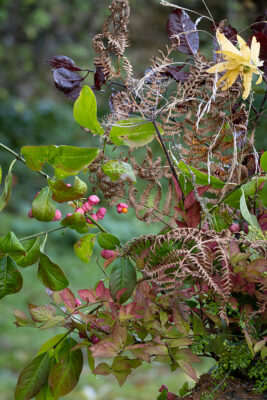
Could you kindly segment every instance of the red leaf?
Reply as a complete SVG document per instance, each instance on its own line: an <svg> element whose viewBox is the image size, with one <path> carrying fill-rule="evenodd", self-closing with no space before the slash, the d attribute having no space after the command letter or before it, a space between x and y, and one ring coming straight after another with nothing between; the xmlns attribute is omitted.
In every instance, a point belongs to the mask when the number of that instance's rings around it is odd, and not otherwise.
<svg viewBox="0 0 267 400"><path fill-rule="evenodd" d="M187 211L187 226L193 228L197 227L200 223L201 219L201 208L199 202L195 202Z"/></svg>
<svg viewBox="0 0 267 400"><path fill-rule="evenodd" d="M105 294L105 291L106 289L103 282L104 281L100 281L97 286L95 292L97 297L99 297Z"/></svg>
<svg viewBox="0 0 267 400"><path fill-rule="evenodd" d="M176 178L172 176L173 181L175 189L176 195L177 195L178 203L182 198L183 194L179 183L176 179Z"/></svg>
<svg viewBox="0 0 267 400"><path fill-rule="evenodd" d="M265 10L263 14L257 18L255 22L252 26L251 28L254 33L258 33L260 32L266 34L267 34L267 26L266 22L267 18L267 10Z"/></svg>
<svg viewBox="0 0 267 400"><path fill-rule="evenodd" d="M184 207L186 211L189 207L191 207L196 201L197 203L197 199L195 198L195 194L193 190L186 196L184 203ZM204 185L206 186L202 186L198 188L197 187L197 192L200 197L212 186L210 185Z"/></svg>
<svg viewBox="0 0 267 400"><path fill-rule="evenodd" d="M103 71L102 67L96 67L96 70L94 76L94 88L99 91L100 91L103 84L105 84L106 80L106 77Z"/></svg>
<svg viewBox="0 0 267 400"><path fill-rule="evenodd" d="M168 36L170 41L177 44L178 50L185 54L196 54L199 47L199 36L195 25L192 21L187 13L183 10L179 9L175 9L170 15L167 22L167 30ZM177 35L177 38L173 37L173 35Z"/></svg>
<svg viewBox="0 0 267 400"><path fill-rule="evenodd" d="M74 61L68 57L63 55L59 55L61 56L56 56L46 59L45 61L50 64L53 68L64 68L70 71L81 71L83 70L79 67L76 67Z"/></svg>
<svg viewBox="0 0 267 400"><path fill-rule="evenodd" d="M68 288L66 288L60 292L61 298L65 305L71 309L75 309L75 297L71 290Z"/></svg>
<svg viewBox="0 0 267 400"><path fill-rule="evenodd" d="M87 289L83 289L85 290L80 290L78 291L79 295L81 298L83 300L89 303L95 303L96 299L95 296L92 291L91 291Z"/></svg>

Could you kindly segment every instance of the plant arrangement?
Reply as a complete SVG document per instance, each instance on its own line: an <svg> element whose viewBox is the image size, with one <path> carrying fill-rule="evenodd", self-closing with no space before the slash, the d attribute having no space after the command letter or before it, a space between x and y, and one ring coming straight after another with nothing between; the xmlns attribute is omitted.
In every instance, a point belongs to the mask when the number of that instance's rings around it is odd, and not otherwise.
<svg viewBox="0 0 267 400"><path fill-rule="evenodd" d="M12 231L0 238L0 298L18 292L24 283L20 270L36 263L38 277L47 290L48 304L29 305L28 313L16 308L14 314L17 327L31 326L40 330L63 326L67 330L44 343L32 361L20 372L15 392L15 400L35 399L40 400L58 399L69 393L77 385L84 362L88 362L93 374L106 375L113 374L120 385L144 362L160 362L168 365L173 374L179 367L198 384L190 391L187 381L178 394L170 393L164 383L159 390L158 400L191 399L262 399L267 387L266 345L267 231L267 152L257 152L254 144L259 120L263 116L266 97L266 65L267 35L266 12L251 25L251 36L247 43L226 21L217 23L208 15L211 25L210 60L199 51L199 25L203 16L193 22L184 8L161 0L162 6L174 7L167 21L168 46L156 56L142 78L135 78L132 64L125 55L126 48L130 46L128 28L130 9L128 0L113 0L109 8L110 15L104 20L102 32L93 37L92 43L96 54L94 61L95 69L81 69L67 56L55 56L46 61L52 66L55 86L74 101L74 118L88 136L88 143L92 135L99 140L96 147L83 148L65 145L23 146L19 155L1 143L0 148L14 155L0 199L0 210L5 209L11 194L13 170L20 161L47 182L33 200L28 215L40 221L55 221L58 225L54 229L19 238ZM69 282L62 269L50 259L46 245L47 235L59 230L76 230L82 236L74 245L74 252L85 264L90 261L96 240L102 249L97 262L106 277L91 288L90 281L75 294L69 289ZM149 223L160 222L163 228L157 235L144 234L124 244L118 233L108 232L103 221L107 209L98 205L104 199L123 216L131 207L139 220ZM109 96L110 113L100 121L97 116L96 96ZM204 375L197 377L197 366L206 356L214 359L214 367ZM93 87L82 84L89 74L94 76ZM69 212L62 218L61 203L69 204ZM47 175L46 163L55 170L53 176ZM186 55L182 61L174 61L179 54ZM82 170L89 175L82 179L78 175ZM84 180L89 180L91 195Z"/></svg>

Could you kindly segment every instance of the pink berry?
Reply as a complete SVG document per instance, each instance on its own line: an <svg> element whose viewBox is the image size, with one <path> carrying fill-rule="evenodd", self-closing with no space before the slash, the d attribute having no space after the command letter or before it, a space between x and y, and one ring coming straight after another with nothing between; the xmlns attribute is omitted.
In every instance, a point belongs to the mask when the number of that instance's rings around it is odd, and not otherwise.
<svg viewBox="0 0 267 400"><path fill-rule="evenodd" d="M82 209L86 212L92 210L92 206L89 202L85 202L82 206Z"/></svg>
<svg viewBox="0 0 267 400"><path fill-rule="evenodd" d="M114 255L115 254L113 250L109 250L106 249L102 250L100 254L102 258L107 259L112 258Z"/></svg>
<svg viewBox="0 0 267 400"><path fill-rule="evenodd" d="M90 204L91 205L95 205L99 203L100 202L100 198L99 197L95 195L92 195L88 197L88 201Z"/></svg>
<svg viewBox="0 0 267 400"><path fill-rule="evenodd" d="M99 220L100 219L104 219L104 217L106 213L106 208L102 207L97 211L97 212L96 214Z"/></svg>
<svg viewBox="0 0 267 400"><path fill-rule="evenodd" d="M28 217L30 218L34 218L32 211L32 209L30 209L28 213Z"/></svg>
<svg viewBox="0 0 267 400"><path fill-rule="evenodd" d="M91 341L93 344L97 344L100 340L97 336L93 334L91 337Z"/></svg>
<svg viewBox="0 0 267 400"><path fill-rule="evenodd" d="M127 213L128 211L128 204L124 203L118 203L116 207L117 208L117 212L120 214L121 213Z"/></svg>
<svg viewBox="0 0 267 400"><path fill-rule="evenodd" d="M232 233L240 232L240 224L238 223L233 223L229 228Z"/></svg>
<svg viewBox="0 0 267 400"><path fill-rule="evenodd" d="M98 221L98 216L95 214L91 214L91 218L95 220L97 223Z"/></svg>
<svg viewBox="0 0 267 400"><path fill-rule="evenodd" d="M71 187L71 184L69 183L67 183L66 186Z"/></svg>
<svg viewBox="0 0 267 400"><path fill-rule="evenodd" d="M173 315L170 315L168 319L169 322L171 323L175 322L174 321Z"/></svg>
<svg viewBox="0 0 267 400"><path fill-rule="evenodd" d="M60 211L61 210L56 209L54 219L53 217L53 221L59 221L61 219L62 215Z"/></svg>
<svg viewBox="0 0 267 400"><path fill-rule="evenodd" d="M66 216L67 219L69 217L72 216L72 213L68 213Z"/></svg>
<svg viewBox="0 0 267 400"><path fill-rule="evenodd" d="M80 307L82 305L81 301L77 298L75 300L75 307Z"/></svg>
<svg viewBox="0 0 267 400"><path fill-rule="evenodd" d="M84 215L84 210L81 208L77 208L75 211L75 213L82 213L80 214Z"/></svg>

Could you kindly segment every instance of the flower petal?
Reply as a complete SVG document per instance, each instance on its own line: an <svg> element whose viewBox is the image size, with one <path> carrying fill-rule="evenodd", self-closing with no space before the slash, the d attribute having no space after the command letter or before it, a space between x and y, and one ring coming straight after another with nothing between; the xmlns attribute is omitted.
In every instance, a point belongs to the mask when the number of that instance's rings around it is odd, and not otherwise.
<svg viewBox="0 0 267 400"><path fill-rule="evenodd" d="M224 90L225 90L232 86L233 84L236 80L237 79L240 72L238 68L236 70L232 70L228 72L225 82L225 86L221 89Z"/></svg>
<svg viewBox="0 0 267 400"><path fill-rule="evenodd" d="M227 39L224 35L217 30L216 33L217 40L219 44L223 51L229 51L237 55L240 55L240 51Z"/></svg>
<svg viewBox="0 0 267 400"><path fill-rule="evenodd" d="M223 62L221 63L215 64L215 65L206 70L206 72L211 73L221 72L227 69L228 69L228 64L227 62Z"/></svg>
<svg viewBox="0 0 267 400"><path fill-rule="evenodd" d="M256 85L261 83L262 81L262 76L261 73L258 79L255 84L256 84Z"/></svg>
<svg viewBox="0 0 267 400"><path fill-rule="evenodd" d="M251 44L251 59L254 65L258 66L259 62L260 62L259 58L260 50L260 43L258 42L257 41L255 36L253 36Z"/></svg>
<svg viewBox="0 0 267 400"><path fill-rule="evenodd" d="M253 72L252 71L248 71L248 72L242 74L243 76L243 86L244 90L242 98L243 98L244 101L248 96L250 92L251 88Z"/></svg>

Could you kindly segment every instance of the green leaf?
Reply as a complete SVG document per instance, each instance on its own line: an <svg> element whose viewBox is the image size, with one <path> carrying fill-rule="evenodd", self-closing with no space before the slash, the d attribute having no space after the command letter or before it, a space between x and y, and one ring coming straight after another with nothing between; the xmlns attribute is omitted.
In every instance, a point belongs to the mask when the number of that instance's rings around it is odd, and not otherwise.
<svg viewBox="0 0 267 400"><path fill-rule="evenodd" d="M86 85L82 88L79 96L75 102L74 106L73 111L74 118L77 123L82 126L89 129L93 134L103 135L104 131L97 119L97 105L95 96L91 88Z"/></svg>
<svg viewBox="0 0 267 400"><path fill-rule="evenodd" d="M40 327L38 328L41 330L49 329L58 325L60 325L65 322L65 318L62 316L57 316L53 317L45 323Z"/></svg>
<svg viewBox="0 0 267 400"><path fill-rule="evenodd" d="M264 184L262 189L258 192L258 194L265 208L266 207L267 209L267 179L265 183L266 184Z"/></svg>
<svg viewBox="0 0 267 400"><path fill-rule="evenodd" d="M23 268L27 267L35 263L39 260L40 249L41 241L40 237L36 237L38 238L35 238L23 241L23 246L27 253L25 256L21 255L14 255L13 257L18 265Z"/></svg>
<svg viewBox="0 0 267 400"><path fill-rule="evenodd" d="M82 214L77 212L78 213L74 213L70 216L65 218L61 221L61 225L65 227L70 227L68 228L73 229L82 234L88 232L88 227L86 222L86 218Z"/></svg>
<svg viewBox="0 0 267 400"><path fill-rule="evenodd" d="M264 171L265 172L267 173L267 151L265 151L261 157L260 160L260 165L261 167Z"/></svg>
<svg viewBox="0 0 267 400"><path fill-rule="evenodd" d="M46 322L52 318L53 318L54 314L55 314L55 310L52 308L46 305L47 306L35 306L37 307L31 306L30 309L30 314L34 322Z"/></svg>
<svg viewBox="0 0 267 400"><path fill-rule="evenodd" d="M134 267L131 262L125 259L120 259L120 261L113 267L110 275L109 286L110 293L114 301L117 300L116 296L118 291L123 290L121 289L126 289L122 295L119 300L121 304L128 300L132 293L136 285L137 278L136 277L136 271Z"/></svg>
<svg viewBox="0 0 267 400"><path fill-rule="evenodd" d="M246 199L248 196L252 197L257 193L261 184L261 183L265 181L265 178L257 178L259 177L252 179L241 187L233 191L227 198L224 202L234 208L239 209L240 205L240 199L242 195L242 191L244 192Z"/></svg>
<svg viewBox="0 0 267 400"><path fill-rule="evenodd" d="M97 238L98 242L98 243L103 249L112 250L116 249L116 247L120 245L120 240L115 236L111 234L107 233L103 233Z"/></svg>
<svg viewBox="0 0 267 400"><path fill-rule="evenodd" d="M97 156L100 150L96 148L84 148L62 145L63 146L50 145L48 146L28 146L22 147L21 152L25 159L27 166L34 171L40 171L45 163L46 162L55 168L55 175L57 179L63 179L71 175L76 175L80 171L88 167Z"/></svg>
<svg viewBox="0 0 267 400"><path fill-rule="evenodd" d="M102 167L102 169L105 174L110 177L112 181L116 181L119 179L125 180L131 183L136 183L136 179L133 171L131 165L122 161L112 160L105 163Z"/></svg>
<svg viewBox="0 0 267 400"><path fill-rule="evenodd" d="M69 283L60 267L56 264L51 261L48 256L41 252L40 253L40 258L38 270L38 277L43 284L50 289L54 291L58 291L62 290L69 285Z"/></svg>
<svg viewBox="0 0 267 400"><path fill-rule="evenodd" d="M110 374L112 370L110 366L106 363L103 362L103 363L98 364L96 368L93 371L94 374L103 375L105 376Z"/></svg>
<svg viewBox="0 0 267 400"><path fill-rule="evenodd" d="M196 178L196 184L205 185L211 185L212 188L222 189L224 186L226 184L219 179L218 178L211 175L209 180L209 175L202 172L195 168L191 166L190 167L190 171L188 168L186 164L182 161L180 161L178 165L176 160L175 158L175 163L178 169L184 172L185 175L190 179L192 179L192 176L190 172L191 169Z"/></svg>
<svg viewBox="0 0 267 400"><path fill-rule="evenodd" d="M71 349L78 343L71 338L64 341L57 356L58 356L59 362L52 367L49 377L49 385L52 393L55 398L66 395L77 385L83 365L83 357L81 349L73 350Z"/></svg>
<svg viewBox="0 0 267 400"><path fill-rule="evenodd" d="M14 310L14 315L16 319L16 322L13 323L18 327L29 326L35 326L35 323L23 312L17 309Z"/></svg>
<svg viewBox="0 0 267 400"><path fill-rule="evenodd" d="M48 383L46 383L36 397L36 400L56 400L52 394L49 387Z"/></svg>
<svg viewBox="0 0 267 400"><path fill-rule="evenodd" d="M192 314L193 322L193 332L195 336L201 336L206 334L205 328L203 323L201 319L197 313L193 312Z"/></svg>
<svg viewBox="0 0 267 400"><path fill-rule="evenodd" d="M48 378L51 365L51 360L48 353L43 353L37 357L32 360L22 371L19 376L15 392L15 400L27 400L31 399L37 395L45 384Z"/></svg>
<svg viewBox="0 0 267 400"><path fill-rule="evenodd" d="M13 160L9 168L8 174L7 175L5 179L4 189L2 194L0 197L0 212L5 208L9 201L11 195L12 183L12 169L14 164L16 160ZM0 166L0 182L1 184L2 175L2 171Z"/></svg>
<svg viewBox="0 0 267 400"><path fill-rule="evenodd" d="M63 334L59 334L50 339L42 345L37 354L37 356L50 350L55 346L64 338L65 334L66 333L61 333Z"/></svg>
<svg viewBox="0 0 267 400"><path fill-rule="evenodd" d="M36 197L33 201L32 206L32 213L35 218L40 221L50 221L54 218L56 209L55 205L52 201L51 192L49 188L50 187L44 187Z"/></svg>
<svg viewBox="0 0 267 400"><path fill-rule="evenodd" d="M242 191L242 195L240 199L240 210L243 217L251 226L256 226L260 231L261 229L257 220L257 217L254 215L250 214L250 213L247 206L246 201L245 195L243 189Z"/></svg>
<svg viewBox="0 0 267 400"><path fill-rule="evenodd" d="M24 248L19 241L16 236L13 232L9 232L6 236L0 236L0 253L5 254L12 254L10 255L17 254L15 255L21 254L25 255L26 253L25 249Z"/></svg>
<svg viewBox="0 0 267 400"><path fill-rule="evenodd" d="M79 257L83 262L87 263L89 262L93 252L93 249L96 235L94 234L88 234L77 240L79 241L74 244L74 251L78 258Z"/></svg>
<svg viewBox="0 0 267 400"><path fill-rule="evenodd" d="M155 128L152 122L148 122L148 121L141 117L133 117L126 120L122 120L117 122L112 128L110 132L110 140L116 145L126 145L132 147L138 147L143 146L147 144L153 140L156 134ZM160 129L161 135L164 132Z"/></svg>
<svg viewBox="0 0 267 400"><path fill-rule="evenodd" d="M16 293L21 289L23 283L23 279L21 274L20 273L16 268L17 266L15 262L11 257L7 256L6 256L1 259L0 260L0 299L8 295Z"/></svg>
<svg viewBox="0 0 267 400"><path fill-rule="evenodd" d="M62 203L75 200L80 198L85 194L87 190L87 186L85 182L84 182L77 176L76 175L74 186L68 186L64 182L60 180L54 181L49 179L48 182L50 188L52 192L52 199L58 203Z"/></svg>

